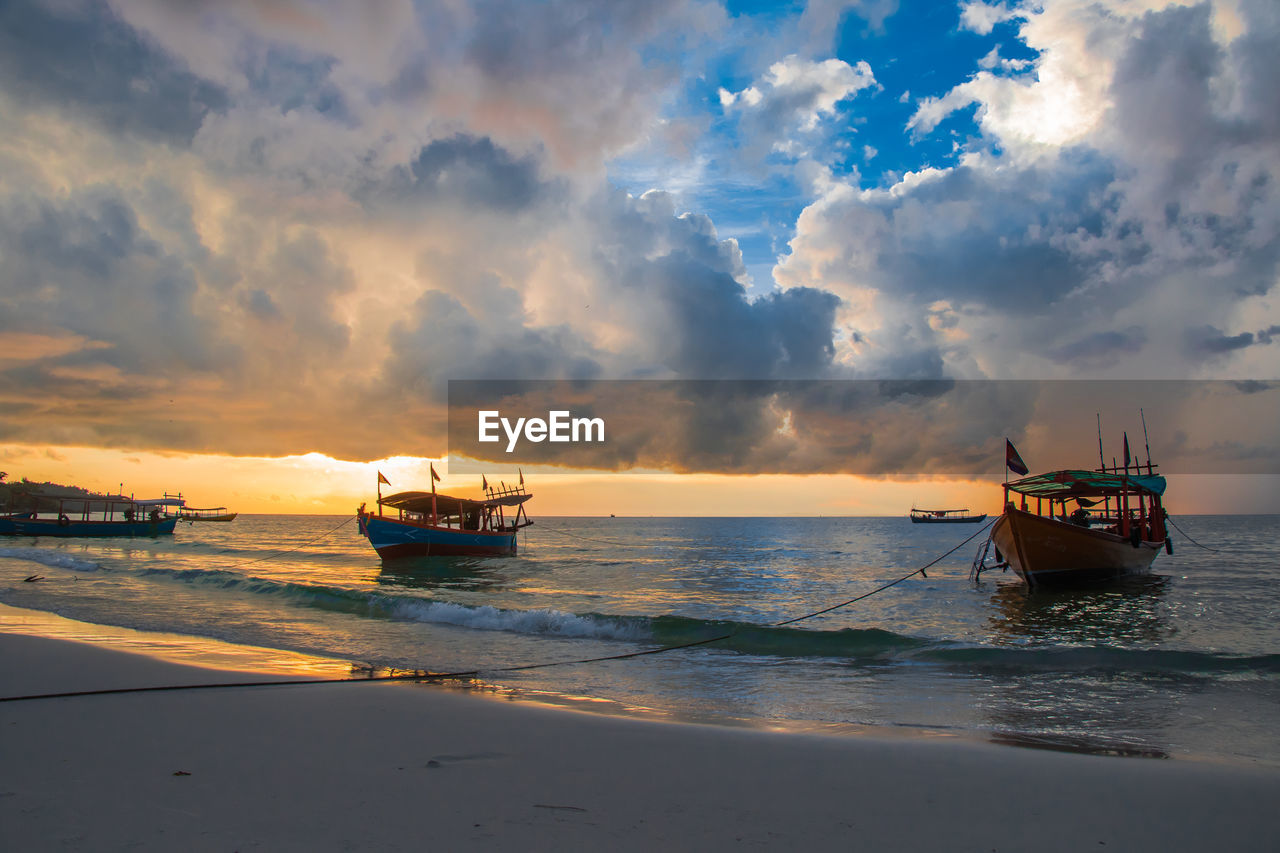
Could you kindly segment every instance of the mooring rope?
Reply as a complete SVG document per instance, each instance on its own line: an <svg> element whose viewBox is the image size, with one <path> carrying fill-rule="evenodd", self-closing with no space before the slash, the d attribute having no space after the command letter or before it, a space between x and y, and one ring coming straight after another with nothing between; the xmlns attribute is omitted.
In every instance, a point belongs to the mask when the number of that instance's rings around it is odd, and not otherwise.
<svg viewBox="0 0 1280 853"><path fill-rule="evenodd" d="M444 672L421 672L364 678L275 680L120 688L0 697L0 703L103 695L225 688L408 681L416 682L478 677L485 673L515 672L554 667L630 659L707 645L735 637L741 629L736 628L731 631L709 638L625 653L581 659L552 661L494 668ZM970 542L992 524L992 520L957 545L923 566L871 591L837 604L797 617L770 624L768 627L780 627L813 618L856 603L897 585L918 574L927 578L925 571Z"/></svg>
<svg viewBox="0 0 1280 853"><path fill-rule="evenodd" d="M295 552L307 546L324 539L339 529L352 521L354 517L347 517L341 523L319 535L292 548L271 554L265 557L230 564L234 567L237 567L262 562L276 558L283 555Z"/></svg>
<svg viewBox="0 0 1280 853"><path fill-rule="evenodd" d="M809 614L773 624L774 628L812 618L852 604L890 588L904 581L917 574L926 577L925 570L931 567L970 542L994 523L994 519L985 524L973 534L951 549L920 568L912 572L869 592L844 602Z"/></svg>
<svg viewBox="0 0 1280 853"><path fill-rule="evenodd" d="M1246 553L1248 552L1238 550L1213 548L1202 544L1188 534L1174 521L1172 517L1166 514L1166 519L1171 524L1188 540L1193 544L1207 551L1215 553Z"/></svg>

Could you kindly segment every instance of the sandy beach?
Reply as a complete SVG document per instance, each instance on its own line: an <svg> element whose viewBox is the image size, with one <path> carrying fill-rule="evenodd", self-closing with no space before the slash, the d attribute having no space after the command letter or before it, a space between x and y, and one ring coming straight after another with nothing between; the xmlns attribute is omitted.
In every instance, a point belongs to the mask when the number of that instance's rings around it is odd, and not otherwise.
<svg viewBox="0 0 1280 853"><path fill-rule="evenodd" d="M0 846L7 850L335 850L368 849L621 850L755 848L821 850L1275 850L1280 844L1280 774L1272 769L1193 762L1081 755L936 738L833 737L615 718L504 701L438 688L374 682L108 695L0 703ZM184 666L77 642L0 633L0 681L5 696L61 691L271 678Z"/></svg>

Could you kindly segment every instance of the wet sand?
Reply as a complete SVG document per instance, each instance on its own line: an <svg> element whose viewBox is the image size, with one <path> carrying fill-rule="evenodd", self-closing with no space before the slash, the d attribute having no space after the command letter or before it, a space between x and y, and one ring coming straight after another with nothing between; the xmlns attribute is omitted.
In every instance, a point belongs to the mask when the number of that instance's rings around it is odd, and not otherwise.
<svg viewBox="0 0 1280 853"><path fill-rule="evenodd" d="M105 695L0 703L0 848L8 850L457 850L703 850L729 847L819 850L1280 850L1280 771L1259 767L1073 754L929 737L836 737L609 717L511 702L428 686L370 683L284 686ZM0 695L190 683L269 680L273 677L185 666L78 642L0 633Z"/></svg>

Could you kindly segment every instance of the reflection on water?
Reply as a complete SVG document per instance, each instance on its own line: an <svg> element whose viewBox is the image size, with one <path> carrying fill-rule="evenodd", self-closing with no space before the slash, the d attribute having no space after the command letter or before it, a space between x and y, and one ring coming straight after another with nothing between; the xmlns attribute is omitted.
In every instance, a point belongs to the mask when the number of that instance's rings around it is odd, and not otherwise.
<svg viewBox="0 0 1280 853"><path fill-rule="evenodd" d="M1076 736L1039 734L1001 731L992 733L990 737L991 742L1004 745L1092 755L1109 755L1127 757L1152 758L1166 759L1171 757L1165 750L1140 744L1120 742Z"/></svg>
<svg viewBox="0 0 1280 853"><path fill-rule="evenodd" d="M1157 644L1171 636L1173 629L1168 623L1164 601L1169 579L1161 576L1150 575L1123 579L1100 589L1029 590L1021 584L999 584L991 596L992 611L987 620L992 642L1004 645L1113 645L1127 647Z"/></svg>
<svg viewBox="0 0 1280 853"><path fill-rule="evenodd" d="M1176 632L1168 612L1169 579L1159 576L1139 576L1092 589L1030 590L1021 584L1001 584L992 592L987 620L994 646L1041 647L1035 666L1010 670L992 683L981 713L996 742L1020 746L1087 753L1147 757L1168 757L1168 731L1178 710L1173 704L1152 695L1151 685L1174 677L1165 659L1144 657L1143 649L1156 649Z"/></svg>
<svg viewBox="0 0 1280 853"><path fill-rule="evenodd" d="M493 558L461 556L419 556L384 561L376 580L377 584L431 592L446 590L478 592L503 590L506 586L506 580L498 571L498 566Z"/></svg>

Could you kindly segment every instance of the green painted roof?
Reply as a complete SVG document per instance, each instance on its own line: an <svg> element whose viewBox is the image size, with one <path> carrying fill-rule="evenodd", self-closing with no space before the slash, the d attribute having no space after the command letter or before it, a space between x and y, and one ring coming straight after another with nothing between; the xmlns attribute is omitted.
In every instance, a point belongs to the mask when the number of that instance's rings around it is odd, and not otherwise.
<svg viewBox="0 0 1280 853"><path fill-rule="evenodd" d="M1164 477L1157 475L1130 475L1080 470L1062 470L1011 481L1007 485L1011 491L1033 497L1059 499L1115 495L1127 490L1162 496L1166 486Z"/></svg>

